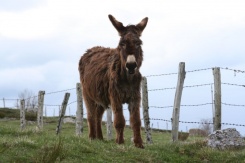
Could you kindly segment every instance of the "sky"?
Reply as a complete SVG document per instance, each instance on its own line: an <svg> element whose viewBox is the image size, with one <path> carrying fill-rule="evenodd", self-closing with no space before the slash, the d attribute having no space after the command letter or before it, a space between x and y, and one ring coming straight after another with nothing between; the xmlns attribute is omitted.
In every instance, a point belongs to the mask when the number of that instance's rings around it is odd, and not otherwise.
<svg viewBox="0 0 245 163"><path fill-rule="evenodd" d="M143 18L148 17L149 21L142 35L144 56L144 60L141 69L142 76L148 76L148 90L175 87L177 83L177 75L149 76L152 75L174 73L178 72L179 62L185 62L186 71L205 69L201 71L190 72L186 73L185 86L200 85L213 82L212 67L226 67L232 70L221 69L221 79L223 83L230 83L244 86L245 73L235 73L233 70L245 70L245 2L241 0L158 0L153 1L141 0L128 0L120 1L106 0L102 1L96 0L87 1L73 0L9 0L0 2L0 54L1 58L0 71L0 98L11 99L16 99L21 91L28 89L36 93L40 90L45 90L46 93L69 89L71 96L69 102L76 101L76 93L74 89L79 81L78 62L80 58L86 50L94 46L117 47L119 39L118 33L109 20L107 14L111 14L125 25L139 23ZM208 85L183 89L181 105L194 105L212 102L212 87ZM199 122L203 119L212 119L212 104L202 106L193 106L181 107L180 120L188 122ZM245 105L244 98L244 87L222 84L222 103ZM222 105L222 122L245 125L245 121L242 115L245 115L245 106L237 106ZM175 89L168 90L149 91L149 106L172 106L174 101ZM65 92L44 95L48 115L58 114L57 105L61 104ZM172 108L150 108L150 118L170 120L172 115ZM171 124L164 121L156 121L152 120L151 124L155 128L171 129ZM185 131L191 128L198 128L199 124L191 123L180 123L180 130ZM75 115L77 105L73 103L68 107L67 114ZM236 127L241 134L245 135L245 127L239 127L231 125L225 125L221 128ZM14 101L5 101L10 108L14 105ZM126 109L124 118L128 121L128 113ZM3 105L0 99L0 108Z"/></svg>

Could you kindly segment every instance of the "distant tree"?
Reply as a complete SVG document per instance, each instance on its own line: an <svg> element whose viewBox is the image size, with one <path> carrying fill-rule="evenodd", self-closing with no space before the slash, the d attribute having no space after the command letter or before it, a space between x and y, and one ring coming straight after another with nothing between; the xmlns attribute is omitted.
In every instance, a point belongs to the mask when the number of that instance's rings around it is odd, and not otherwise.
<svg viewBox="0 0 245 163"><path fill-rule="evenodd" d="M202 125L201 123L199 127L202 131L203 129L206 133L208 135L212 133L213 125L209 123L212 123L212 120L210 119L201 119L201 121Z"/></svg>
<svg viewBox="0 0 245 163"><path fill-rule="evenodd" d="M25 89L25 90L19 93L18 96L18 97L20 100L25 99L25 107L27 110L31 110L36 111L37 109L37 103L38 105L37 97L31 90ZM19 106L19 104L16 105Z"/></svg>

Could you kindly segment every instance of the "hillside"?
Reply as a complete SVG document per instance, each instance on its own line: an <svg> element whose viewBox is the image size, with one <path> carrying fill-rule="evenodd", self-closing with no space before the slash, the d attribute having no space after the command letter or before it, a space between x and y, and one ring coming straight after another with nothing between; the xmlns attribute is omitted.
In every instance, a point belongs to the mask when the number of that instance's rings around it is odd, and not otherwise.
<svg viewBox="0 0 245 163"><path fill-rule="evenodd" d="M220 151L211 149L207 147L204 139L199 137L190 137L185 141L176 143L172 143L170 133L164 132L153 132L152 135L154 143L153 145L149 145L145 144L145 149L138 149L134 147L130 140L132 135L131 129L127 128L125 130L125 145L119 145L115 144L114 140L110 140L98 141L99 140L89 141L87 134L87 127L86 122L84 128L84 134L80 137L75 136L75 128L74 124L64 124L60 136L55 135L55 131L58 119L57 118L44 118L45 123L43 131L37 131L35 122L29 123L24 131L20 131L19 126L20 128L19 120L0 119L0 162L17 162L21 163L32 162L62 162L66 163L87 162L123 162L121 163L130 162L245 162L245 149L239 149ZM105 138L106 130L104 126L103 131ZM143 130L142 133L144 135Z"/></svg>
<svg viewBox="0 0 245 163"><path fill-rule="evenodd" d="M0 118L12 118L19 119L20 117L20 111L19 109L5 108L0 108ZM37 118L36 112L30 111L25 113L26 120L33 121L35 121Z"/></svg>

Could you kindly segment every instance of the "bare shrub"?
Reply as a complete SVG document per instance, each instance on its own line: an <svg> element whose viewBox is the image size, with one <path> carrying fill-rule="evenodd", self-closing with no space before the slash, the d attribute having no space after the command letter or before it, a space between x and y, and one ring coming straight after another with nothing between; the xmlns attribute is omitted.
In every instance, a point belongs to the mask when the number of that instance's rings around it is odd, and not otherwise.
<svg viewBox="0 0 245 163"><path fill-rule="evenodd" d="M201 119L201 123L199 127L200 129L206 132L206 136L212 133L213 127L212 123L211 125L212 121L211 119Z"/></svg>
<svg viewBox="0 0 245 163"><path fill-rule="evenodd" d="M19 99L25 99L25 107L27 111L37 111L37 96L35 96L35 95L31 90L25 89L25 90L19 93L18 96ZM20 104L16 104L17 108L19 105Z"/></svg>

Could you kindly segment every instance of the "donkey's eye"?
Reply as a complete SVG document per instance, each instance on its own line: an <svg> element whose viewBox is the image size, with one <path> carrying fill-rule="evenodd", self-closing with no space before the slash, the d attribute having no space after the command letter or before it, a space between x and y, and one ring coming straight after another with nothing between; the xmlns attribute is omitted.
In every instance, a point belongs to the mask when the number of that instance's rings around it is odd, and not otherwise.
<svg viewBox="0 0 245 163"><path fill-rule="evenodd" d="M141 44L142 43L138 42L136 43L135 44L136 49L137 48L141 46Z"/></svg>

